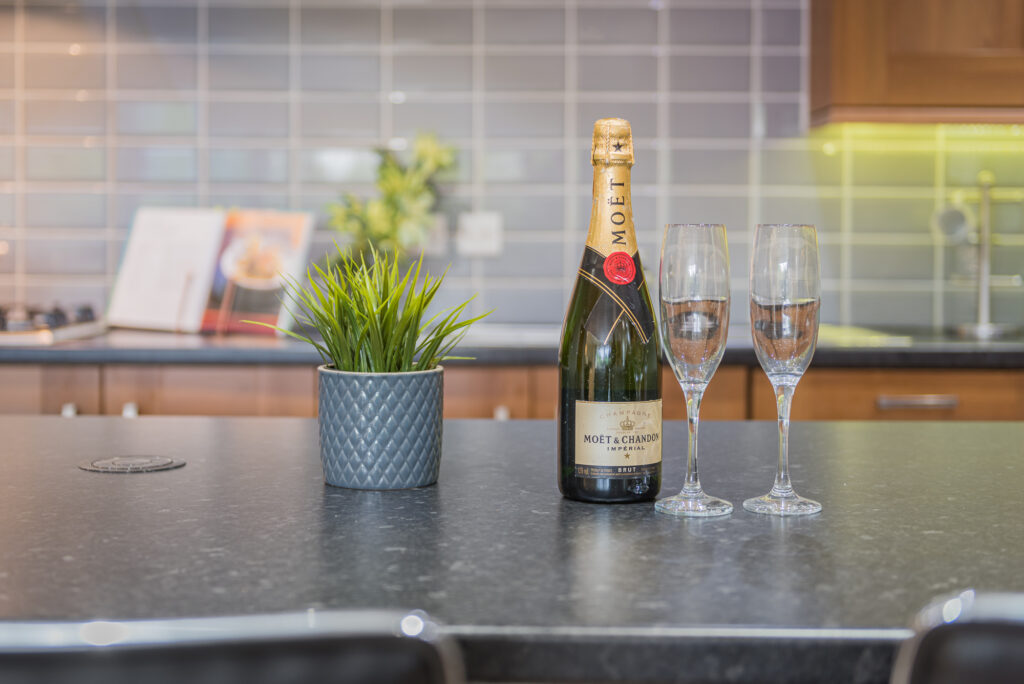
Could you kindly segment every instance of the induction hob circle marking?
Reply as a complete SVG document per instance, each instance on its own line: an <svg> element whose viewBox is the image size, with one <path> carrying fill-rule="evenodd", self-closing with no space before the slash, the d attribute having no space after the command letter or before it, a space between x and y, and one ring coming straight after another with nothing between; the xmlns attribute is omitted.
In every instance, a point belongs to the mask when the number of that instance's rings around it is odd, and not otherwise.
<svg viewBox="0 0 1024 684"><path fill-rule="evenodd" d="M136 455L138 456L119 456L80 463L78 467L83 470L94 472L109 473L140 473L167 470L183 467L187 462L164 457L156 456Z"/></svg>

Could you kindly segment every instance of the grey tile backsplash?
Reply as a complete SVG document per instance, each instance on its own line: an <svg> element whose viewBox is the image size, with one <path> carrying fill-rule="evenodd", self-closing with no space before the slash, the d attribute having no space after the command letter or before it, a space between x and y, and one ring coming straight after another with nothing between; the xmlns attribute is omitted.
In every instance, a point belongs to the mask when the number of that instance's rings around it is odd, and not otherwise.
<svg viewBox="0 0 1024 684"><path fill-rule="evenodd" d="M759 222L810 222L819 227L824 280L823 319L835 323L941 325L964 322L974 316L974 295L961 277L971 248L942 245L930 226L934 211L956 200L976 205L978 172L996 174L994 271L1001 276L1024 272L1024 131L1021 126L807 127L807 0L386 0L34 0L0 6L0 232L0 299L104 305L133 214L139 206L241 205L317 211L316 252L332 246L324 206L341 192L372 193L378 145L401 143L422 130L437 132L457 148L459 167L443 180L441 208L453 232L459 211L495 210L505 217L505 248L496 258L461 258L449 244L428 262L438 269L452 261L448 299L453 303L478 291L477 312L494 308L493 323L559 323L582 246L590 208L589 139L593 120L610 115L630 119L636 141L634 210L643 259L654 276L662 223L722 222L729 226L736 322L745 320L747 264L752 227ZM999 288L992 297L996 320L1024 320L1024 288Z"/></svg>

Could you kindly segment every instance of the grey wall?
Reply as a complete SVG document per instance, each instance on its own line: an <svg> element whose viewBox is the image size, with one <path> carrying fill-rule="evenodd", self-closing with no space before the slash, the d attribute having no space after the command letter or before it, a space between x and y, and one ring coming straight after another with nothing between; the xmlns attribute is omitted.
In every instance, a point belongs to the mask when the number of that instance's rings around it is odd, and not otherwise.
<svg viewBox="0 0 1024 684"><path fill-rule="evenodd" d="M492 322L556 323L561 320L590 212L589 137L594 118L620 115L632 120L636 144L634 203L643 259L655 273L660 226L667 222L724 222L728 226L733 260L735 319L745 318L746 262L752 225L761 222L810 222L819 225L824 266L824 321L851 323L949 324L972 317L970 289L949 282L957 254L936 244L929 230L929 216L982 168L994 169L999 184L997 272L1020 274L1024 260L1024 138L1019 127L835 127L806 133L806 9L799 0L568 0L336 1L265 0L32 2L0 9L0 246L1 301L105 301L133 212L139 205L236 205L310 209L319 213L339 191L371 192L375 145L404 140L422 128L436 131L459 148L460 168L446 179L444 210L493 209L505 214L506 246L499 258L461 260L448 248L451 300L479 290L478 309L498 308ZM1024 300L1019 289L997 292L994 307L1000 320L1024 320ZM322 221L314 248L322 251L331 239Z"/></svg>

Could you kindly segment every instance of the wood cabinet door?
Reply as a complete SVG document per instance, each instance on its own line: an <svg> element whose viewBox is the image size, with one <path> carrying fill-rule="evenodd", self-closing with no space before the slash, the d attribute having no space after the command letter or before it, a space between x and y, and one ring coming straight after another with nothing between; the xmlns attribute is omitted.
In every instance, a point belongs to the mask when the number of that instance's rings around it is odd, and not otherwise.
<svg viewBox="0 0 1024 684"><path fill-rule="evenodd" d="M531 366L455 366L444 368L444 417L449 418L485 418L514 419L531 417L529 405L529 389Z"/></svg>
<svg viewBox="0 0 1024 684"><path fill-rule="evenodd" d="M700 418L711 420L745 420L748 416L747 386L749 369L744 366L721 366L712 377L701 403ZM687 414L684 395L681 388L672 371L668 366L663 366L663 416L665 420L687 420Z"/></svg>
<svg viewBox="0 0 1024 684"><path fill-rule="evenodd" d="M795 390L791 416L795 420L1024 420L1024 371L972 370L820 369L812 368L803 377ZM751 379L752 413L754 419L771 420L776 419L776 404L771 386L763 373L754 373Z"/></svg>
<svg viewBox="0 0 1024 684"><path fill-rule="evenodd" d="M229 366L213 365L108 365L103 368L103 413L119 416L127 403L134 403L141 415L224 415L247 416L292 416L307 417L316 415L316 371L313 367L256 365Z"/></svg>
<svg viewBox="0 0 1024 684"><path fill-rule="evenodd" d="M100 370L98 366L64 364L18 365L0 365L0 414L49 414L60 415L65 404L73 404L77 414L98 414L100 410Z"/></svg>
<svg viewBox="0 0 1024 684"><path fill-rule="evenodd" d="M741 366L723 366L718 369L705 395L701 409L701 417L713 420L744 420L747 416L747 382L748 368ZM558 379L557 366L532 367L530 379L531 400L530 417L550 419L555 417L558 398ZM668 420L686 420L685 400L680 387L670 368L664 365L662 371L663 393L663 419Z"/></svg>
<svg viewBox="0 0 1024 684"><path fill-rule="evenodd" d="M811 22L811 104L816 121L823 118L818 112L832 109L829 120L955 120L966 113L966 120L973 118L967 108L1024 108L1024 0L813 0ZM880 108L875 116L863 111L845 117L843 108ZM999 116L998 112L978 113L979 120ZM931 108L933 117L924 112L913 113L912 108Z"/></svg>

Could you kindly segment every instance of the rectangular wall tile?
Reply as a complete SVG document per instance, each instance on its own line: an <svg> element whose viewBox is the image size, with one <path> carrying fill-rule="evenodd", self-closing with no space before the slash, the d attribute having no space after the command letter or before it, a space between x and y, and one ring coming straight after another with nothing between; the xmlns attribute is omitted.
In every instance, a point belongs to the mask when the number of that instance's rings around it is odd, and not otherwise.
<svg viewBox="0 0 1024 684"><path fill-rule="evenodd" d="M860 325L871 326L925 327L931 325L932 297L930 293L922 292L855 292L851 296L852 319Z"/></svg>
<svg viewBox="0 0 1024 684"><path fill-rule="evenodd" d="M484 21L486 37L488 44L563 44L565 35L565 13L563 9L527 8L507 8L485 7Z"/></svg>
<svg viewBox="0 0 1024 684"><path fill-rule="evenodd" d="M513 149L491 148L485 151L485 177L488 181L498 183L520 183L531 184L556 183L561 181L563 169L563 151L555 149L526 149L521 147Z"/></svg>
<svg viewBox="0 0 1024 684"><path fill-rule="evenodd" d="M27 272L36 275L49 275L68 274L77 275L102 274L106 271L107 244L104 240L30 239L23 243L25 254Z"/></svg>
<svg viewBox="0 0 1024 684"><path fill-rule="evenodd" d="M327 7L303 7L300 11L300 40L303 45L333 45L342 44L347 45L360 44L371 45L379 43L380 35L380 10L372 7Z"/></svg>
<svg viewBox="0 0 1024 684"><path fill-rule="evenodd" d="M164 53L158 52L154 54L118 54L116 58L117 68L117 84L120 88L133 89L185 90L195 89L197 84L198 60L196 55Z"/></svg>
<svg viewBox="0 0 1024 684"><path fill-rule="evenodd" d="M579 61L578 68L578 89L584 91L657 91L657 59L652 56L617 56L590 56Z"/></svg>
<svg viewBox="0 0 1024 684"><path fill-rule="evenodd" d="M213 148L208 153L209 175L211 182L246 183L286 183L288 179L288 151L283 149L251 149L233 148L219 149Z"/></svg>
<svg viewBox="0 0 1024 684"><path fill-rule="evenodd" d="M669 33L672 44L677 45L749 45L751 36L752 17L749 9L721 9L681 8L673 7L670 12L670 26Z"/></svg>
<svg viewBox="0 0 1024 684"><path fill-rule="evenodd" d="M747 197L727 197L685 196L672 198L668 220L673 223L719 223L725 225L731 244L732 236L752 229L747 225Z"/></svg>
<svg viewBox="0 0 1024 684"><path fill-rule="evenodd" d="M380 117L378 103L345 103L343 116L340 105L336 103L326 102L307 101L300 104L300 129L303 137L309 138L324 137L375 138L379 135Z"/></svg>
<svg viewBox="0 0 1024 684"><path fill-rule="evenodd" d="M15 81L15 62L13 54L0 54L0 87L5 88L13 88Z"/></svg>
<svg viewBox="0 0 1024 684"><path fill-rule="evenodd" d="M563 244L551 242L506 242L500 255L482 259L485 277L509 277L513 278L546 277L553 273L561 273L563 258Z"/></svg>
<svg viewBox="0 0 1024 684"><path fill-rule="evenodd" d="M596 45L619 44L649 45L657 43L657 21L658 15L655 10L639 7L621 9L589 8L579 9L577 15L577 30L579 43Z"/></svg>
<svg viewBox="0 0 1024 684"><path fill-rule="evenodd" d="M136 211L142 207L185 207L196 206L198 199L195 194L187 192L180 193L138 192L123 191L115 194L115 224L117 228L126 229L132 225Z"/></svg>
<svg viewBox="0 0 1024 684"><path fill-rule="evenodd" d="M472 43L472 10L465 9L399 7L394 10L393 20L394 26L394 39L397 45L455 44Z"/></svg>
<svg viewBox="0 0 1024 684"><path fill-rule="evenodd" d="M672 180L673 184L707 184L746 185L749 177L748 160L748 151L723 149L719 150L674 150L671 155Z"/></svg>
<svg viewBox="0 0 1024 684"><path fill-rule="evenodd" d="M396 55L393 62L393 84L395 90L411 92L451 91L468 91L472 89L472 58L467 56Z"/></svg>
<svg viewBox="0 0 1024 684"><path fill-rule="evenodd" d="M545 56L512 56L490 55L485 58L485 89L495 91L533 91L562 90L564 86L564 61L563 57Z"/></svg>
<svg viewBox="0 0 1024 684"><path fill-rule="evenodd" d="M784 138L801 136L803 132L800 122L800 111L798 103L783 103L771 102L763 104L764 120L764 133L766 138Z"/></svg>
<svg viewBox="0 0 1024 684"><path fill-rule="evenodd" d="M102 7L90 7L67 3L57 6L26 6L24 12L24 40L31 42L103 42L106 38L106 9Z"/></svg>
<svg viewBox="0 0 1024 684"><path fill-rule="evenodd" d="M1022 154L1018 152L1000 151L956 151L946 154L946 184L952 186L975 187L978 183L978 175L983 171L991 172L994 176L997 186L1024 187L1024 165L1021 160Z"/></svg>
<svg viewBox="0 0 1024 684"><path fill-rule="evenodd" d="M0 7L0 41L6 41L13 42L15 33L14 28L15 14L14 7Z"/></svg>
<svg viewBox="0 0 1024 684"><path fill-rule="evenodd" d="M5 180L13 180L15 173L15 155L13 147L4 147L0 149L0 179Z"/></svg>
<svg viewBox="0 0 1024 684"><path fill-rule="evenodd" d="M562 289L531 289L527 290L502 288L484 290L481 294L481 304L484 310L494 309L494 313L487 318L489 323L549 324L555 325L561 322L565 314L566 298Z"/></svg>
<svg viewBox="0 0 1024 684"><path fill-rule="evenodd" d="M498 211L503 215L505 229L511 231L530 231L559 232L564 222L564 198L559 196L516 195L490 195L484 198L484 206L487 210Z"/></svg>
<svg viewBox="0 0 1024 684"><path fill-rule="evenodd" d="M102 88L106 84L104 55L92 54L69 55L65 54L37 54L31 53L25 55L24 59L26 87L33 88L77 89Z"/></svg>
<svg viewBox="0 0 1024 684"><path fill-rule="evenodd" d="M46 147L38 146L26 150L26 175L29 180L44 181L94 181L103 180L106 175L105 163L106 157L105 150L100 148L72 147Z"/></svg>
<svg viewBox="0 0 1024 684"><path fill-rule="evenodd" d="M300 74L302 89L310 91L340 91L344 92L375 91L379 89L379 59L375 56L337 56L303 55L301 59Z"/></svg>
<svg viewBox="0 0 1024 684"><path fill-rule="evenodd" d="M563 103L492 102L485 105L484 129L488 137L554 137L561 138L563 134L564 108Z"/></svg>
<svg viewBox="0 0 1024 684"><path fill-rule="evenodd" d="M288 88L289 74L289 65L287 56L271 55L241 55L221 54L209 56L209 82L212 89L239 90L284 90Z"/></svg>
<svg viewBox="0 0 1024 684"><path fill-rule="evenodd" d="M934 201L925 199L872 198L857 198L852 201L852 220L854 233L912 233L925 234L929 233L934 207Z"/></svg>
<svg viewBox="0 0 1024 684"><path fill-rule="evenodd" d="M307 182L332 183L371 183L375 179L379 157L373 150L354 148L318 148L300 151L302 179Z"/></svg>
<svg viewBox="0 0 1024 684"><path fill-rule="evenodd" d="M13 273L15 269L16 256L19 246L14 241L5 239L0 239L0 273L5 274ZM6 304L6 300L0 299L0 304Z"/></svg>
<svg viewBox="0 0 1024 684"><path fill-rule="evenodd" d="M198 10L193 6L148 6L140 4L132 6L118 6L115 10L115 20L117 41L121 43L144 43L148 44L167 43L195 43L198 38Z"/></svg>
<svg viewBox="0 0 1024 684"><path fill-rule="evenodd" d="M992 223L993 232L1019 235L1024 232L1024 202L1013 203L1007 202L1000 202L995 204L991 207Z"/></svg>
<svg viewBox="0 0 1024 684"><path fill-rule="evenodd" d="M899 186L931 187L934 183L934 174L935 154L931 152L878 152L858 151L853 153L853 183L857 185L882 186L888 187Z"/></svg>
<svg viewBox="0 0 1024 684"><path fill-rule="evenodd" d="M11 194L0 194L0 227L13 227L15 223L15 197Z"/></svg>
<svg viewBox="0 0 1024 684"><path fill-rule="evenodd" d="M47 100L31 100L23 103L25 120L25 132L31 135L93 135L102 134L106 128L106 103L101 101Z"/></svg>
<svg viewBox="0 0 1024 684"><path fill-rule="evenodd" d="M24 196L26 225L30 228L38 227L47 228L97 228L104 227L106 223L106 197L100 194L68 193L39 193L29 192Z"/></svg>
<svg viewBox="0 0 1024 684"><path fill-rule="evenodd" d="M750 61L748 57L734 56L672 56L669 61L670 79L671 89L678 91L728 92L744 92L750 89Z"/></svg>
<svg viewBox="0 0 1024 684"><path fill-rule="evenodd" d="M803 66L801 58L794 56L769 56L762 58L762 89L766 92L778 92L799 93Z"/></svg>
<svg viewBox="0 0 1024 684"><path fill-rule="evenodd" d="M209 39L212 44L287 44L289 39L289 10L285 8L261 8L249 7L245 8L211 7L208 12L208 22Z"/></svg>
<svg viewBox="0 0 1024 684"><path fill-rule="evenodd" d="M15 129L15 103L10 100L0 100L0 133L13 133Z"/></svg>
<svg viewBox="0 0 1024 684"><path fill-rule="evenodd" d="M669 111L669 130L673 136L687 138L747 138L750 131L750 105L745 103L689 103L689 104L671 104Z"/></svg>
<svg viewBox="0 0 1024 684"><path fill-rule="evenodd" d="M289 137L289 109L287 103L277 102L210 102L208 112L209 135L219 137Z"/></svg>
<svg viewBox="0 0 1024 684"><path fill-rule="evenodd" d="M834 186L841 184L841 158L837 155L828 155L818 150L764 150L761 154L761 182L767 185L799 185Z"/></svg>
<svg viewBox="0 0 1024 684"><path fill-rule="evenodd" d="M195 182L197 174L197 157L195 149L183 147L121 147L117 154L117 168L118 180L126 181L171 182Z"/></svg>
<svg viewBox="0 0 1024 684"><path fill-rule="evenodd" d="M840 229L841 215L841 202L839 198L823 197L818 198L796 197L762 197L759 223L798 223L814 225L819 233L838 233Z"/></svg>
<svg viewBox="0 0 1024 684"><path fill-rule="evenodd" d="M468 103L432 103L407 102L394 106L394 131L396 135L410 137L420 132L432 132L442 137L466 137L472 129L472 105Z"/></svg>
<svg viewBox="0 0 1024 684"><path fill-rule="evenodd" d="M151 135L176 136L193 135L196 131L196 104L189 102L156 102L126 101L115 104L117 133L124 135Z"/></svg>
<svg viewBox="0 0 1024 684"><path fill-rule="evenodd" d="M852 258L852 277L856 279L871 280L881 279L890 280L912 279L925 280L931 279L933 275L933 248L928 245L853 245L851 250Z"/></svg>
<svg viewBox="0 0 1024 684"><path fill-rule="evenodd" d="M768 9L763 11L762 24L762 42L769 46L799 46L801 39L801 11L797 9Z"/></svg>

